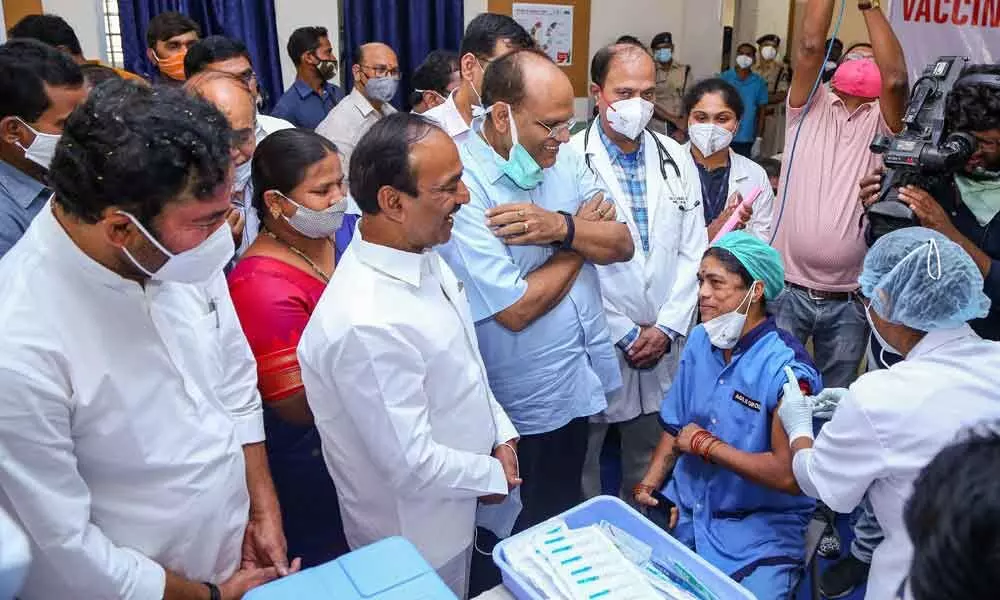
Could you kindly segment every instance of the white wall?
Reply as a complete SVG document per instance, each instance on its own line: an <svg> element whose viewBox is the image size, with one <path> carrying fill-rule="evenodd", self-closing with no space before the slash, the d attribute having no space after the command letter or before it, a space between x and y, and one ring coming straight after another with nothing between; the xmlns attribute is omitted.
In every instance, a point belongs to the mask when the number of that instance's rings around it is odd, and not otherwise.
<svg viewBox="0 0 1000 600"><path fill-rule="evenodd" d="M632 34L648 45L654 35L662 31L672 31L674 38L677 60L692 65L692 77L709 75L717 71L721 52L721 30L722 0L592 0L588 60L598 48L612 42L622 34ZM487 0L464 0L465 18L466 24L478 14L487 10ZM589 98L579 98L576 103L577 117L589 116Z"/></svg>
<svg viewBox="0 0 1000 600"><path fill-rule="evenodd" d="M101 4L100 0L43 0L42 5L44 13L58 15L64 18L74 29L81 43L84 56L91 59L96 58L105 59L104 40L104 33Z"/></svg>
<svg viewBox="0 0 1000 600"><path fill-rule="evenodd" d="M295 29L306 26L319 26L327 28L334 53L339 55L340 33L340 3L335 0L326 0L322 2L314 0L275 0L276 24L284 83L286 88L292 84L296 76L295 68L286 50L288 38ZM336 83L340 86L343 81L342 76L345 65L341 64Z"/></svg>

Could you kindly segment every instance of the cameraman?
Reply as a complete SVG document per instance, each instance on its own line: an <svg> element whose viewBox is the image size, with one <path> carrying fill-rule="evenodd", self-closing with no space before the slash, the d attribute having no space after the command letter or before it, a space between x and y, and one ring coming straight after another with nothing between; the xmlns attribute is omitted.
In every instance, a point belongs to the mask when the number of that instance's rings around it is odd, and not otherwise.
<svg viewBox="0 0 1000 600"><path fill-rule="evenodd" d="M975 74L994 76L994 83L965 83L961 78L946 99L945 130L969 133L978 141L978 147L961 172L945 178L928 190L908 185L899 190L899 200L909 205L923 226L937 231L961 246L973 259L981 271L985 280L984 291L993 304L987 317L969 322L973 329L984 339L1000 341L1000 227L1000 65L978 65L966 68L962 79ZM866 208L877 200L880 189L881 171L876 171L860 181L860 200Z"/></svg>

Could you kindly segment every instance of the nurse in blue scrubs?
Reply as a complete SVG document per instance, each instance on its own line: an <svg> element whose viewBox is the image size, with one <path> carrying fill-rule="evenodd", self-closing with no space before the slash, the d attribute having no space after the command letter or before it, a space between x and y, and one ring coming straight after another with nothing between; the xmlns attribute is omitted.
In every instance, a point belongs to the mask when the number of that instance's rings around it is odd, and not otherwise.
<svg viewBox="0 0 1000 600"><path fill-rule="evenodd" d="M699 306L702 322L690 335L682 355L678 374L661 407L662 436L644 480L634 489L637 502L655 510L669 510L671 530L674 536L763 600L790 598L802 571L805 555L805 531L814 509L814 501L800 493L792 471L792 457L784 428L775 413L782 397L782 387L788 380L783 368L792 367L802 389L817 393L822 387L820 375L802 345L766 315L765 304L780 293L785 282L781 256L772 247L742 231L725 235L705 253L699 272ZM674 507L661 506L654 495L667 499ZM674 476L664 485L672 467Z"/></svg>

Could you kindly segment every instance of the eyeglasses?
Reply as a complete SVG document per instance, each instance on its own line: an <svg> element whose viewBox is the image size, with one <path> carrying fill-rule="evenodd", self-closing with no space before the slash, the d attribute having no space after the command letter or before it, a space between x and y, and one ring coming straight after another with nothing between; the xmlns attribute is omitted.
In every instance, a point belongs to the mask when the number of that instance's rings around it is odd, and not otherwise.
<svg viewBox="0 0 1000 600"><path fill-rule="evenodd" d="M564 133L569 136L573 127L577 124L576 118L570 118L570 119L562 123L550 126L538 120L536 122L547 130L549 139L555 139L560 137Z"/></svg>
<svg viewBox="0 0 1000 600"><path fill-rule="evenodd" d="M873 58L872 56L864 53L851 52L853 53L848 54L843 57L842 62L847 62L856 60L869 59Z"/></svg>
<svg viewBox="0 0 1000 600"><path fill-rule="evenodd" d="M361 69L370 69L374 72L376 77L383 77L387 76L397 78L402 74L398 67L394 68L391 68L386 65L379 64L373 66L365 65L361 65Z"/></svg>
<svg viewBox="0 0 1000 600"><path fill-rule="evenodd" d="M239 73L233 73L228 71L217 69L206 69L206 70L230 75L248 85L249 85L257 79L256 73L252 69L248 69Z"/></svg>
<svg viewBox="0 0 1000 600"><path fill-rule="evenodd" d="M256 123L253 128L236 130L233 130L232 135L232 145L234 149L239 149L248 145L256 139Z"/></svg>

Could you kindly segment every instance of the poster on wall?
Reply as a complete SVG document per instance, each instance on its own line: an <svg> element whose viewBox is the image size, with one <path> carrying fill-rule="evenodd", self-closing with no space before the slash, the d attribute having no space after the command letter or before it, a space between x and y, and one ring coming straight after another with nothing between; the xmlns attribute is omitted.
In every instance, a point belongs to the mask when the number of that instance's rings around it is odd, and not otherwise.
<svg viewBox="0 0 1000 600"><path fill-rule="evenodd" d="M904 49L911 84L919 78L925 66L933 62L940 56L962 56L970 58L970 64L996 64L1000 59L1000 0L990 0L893 0L890 15L891 24Z"/></svg>
<svg viewBox="0 0 1000 600"><path fill-rule="evenodd" d="M514 2L512 6L512 17L530 33L540 49L546 53L558 66L571 66L573 59L573 6L549 4Z"/></svg>

